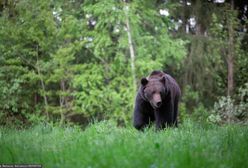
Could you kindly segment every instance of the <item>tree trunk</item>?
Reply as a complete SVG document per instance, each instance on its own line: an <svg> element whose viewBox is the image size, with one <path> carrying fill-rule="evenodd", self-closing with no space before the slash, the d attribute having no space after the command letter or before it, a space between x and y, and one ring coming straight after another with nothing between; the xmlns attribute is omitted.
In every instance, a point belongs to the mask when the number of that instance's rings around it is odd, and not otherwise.
<svg viewBox="0 0 248 168"><path fill-rule="evenodd" d="M67 104L65 96L60 94L59 98L60 96L60 114L61 118L60 119L60 125L64 125L63 124L65 120L64 108L68 105ZM60 85L62 92L63 93L65 93L65 81L63 80L61 80Z"/></svg>
<svg viewBox="0 0 248 168"><path fill-rule="evenodd" d="M49 119L48 106L48 100L46 95L45 94L46 90L45 88L45 84L43 78L42 79L39 65L39 53L38 55L39 50L39 46L37 44L37 64L36 68L38 73L38 77L39 75L41 85L43 92L42 96L43 96L45 107L45 114L46 112L47 119Z"/></svg>
<svg viewBox="0 0 248 168"><path fill-rule="evenodd" d="M233 58L231 57L229 58L228 59L228 63L227 61L228 69L228 84L227 95L230 96L232 95L234 87L233 72L234 65Z"/></svg>
<svg viewBox="0 0 248 168"><path fill-rule="evenodd" d="M125 11L126 20L126 24L128 39L128 43L130 52L131 64L131 68L133 80L133 87L135 91L137 88L136 83L137 85L136 80L135 64L135 56L133 44L132 40L131 31L129 20L128 12L129 8L127 4L124 9Z"/></svg>
<svg viewBox="0 0 248 168"><path fill-rule="evenodd" d="M234 50L234 36L233 23L234 25L233 20L233 18L230 18L230 20L228 28L229 41L228 44L229 44L228 49L227 66L228 70L228 80L227 95L230 96L232 95L234 87L234 82L233 78L234 74L233 69L234 71L234 59L235 55ZM234 9L234 2L235 1L231 0L231 11L235 10Z"/></svg>
<svg viewBox="0 0 248 168"><path fill-rule="evenodd" d="M65 116L63 110L64 100L63 96L60 95L59 97L60 99L60 126L62 126L64 122L65 118Z"/></svg>
<svg viewBox="0 0 248 168"><path fill-rule="evenodd" d="M182 29L183 33L188 33L187 30L187 23L188 25L187 20L186 12L187 10L187 0L184 0L182 1L183 5L182 20Z"/></svg>

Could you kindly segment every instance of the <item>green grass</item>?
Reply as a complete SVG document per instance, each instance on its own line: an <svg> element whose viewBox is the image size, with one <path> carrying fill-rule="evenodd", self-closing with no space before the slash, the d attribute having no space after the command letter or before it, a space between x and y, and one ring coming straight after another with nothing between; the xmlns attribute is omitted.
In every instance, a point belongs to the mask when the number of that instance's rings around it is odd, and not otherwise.
<svg viewBox="0 0 248 168"><path fill-rule="evenodd" d="M139 168L152 168L163 167L173 168L192 167L201 168L205 167L222 168L235 167L239 168L248 168L248 127L235 125L223 126L203 126L190 122L186 122L178 128L170 129L157 132L152 129L148 129L144 132L139 132L131 128L119 128L110 122L100 122L102 123L93 124L84 130L74 127L69 127L63 128L48 126L38 126L25 130L17 130L4 128L0 129L0 164L13 163L18 164L30 163L35 164L41 164L46 168L78 167L99 168L107 168L111 167L122 168L130 167Z"/></svg>

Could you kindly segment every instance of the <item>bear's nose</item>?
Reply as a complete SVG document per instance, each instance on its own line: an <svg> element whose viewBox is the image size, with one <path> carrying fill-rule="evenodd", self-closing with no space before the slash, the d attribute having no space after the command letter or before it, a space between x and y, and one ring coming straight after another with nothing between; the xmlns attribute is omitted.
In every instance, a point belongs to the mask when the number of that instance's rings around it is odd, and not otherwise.
<svg viewBox="0 0 248 168"><path fill-rule="evenodd" d="M159 107L162 105L162 102L160 101L156 103L156 106Z"/></svg>

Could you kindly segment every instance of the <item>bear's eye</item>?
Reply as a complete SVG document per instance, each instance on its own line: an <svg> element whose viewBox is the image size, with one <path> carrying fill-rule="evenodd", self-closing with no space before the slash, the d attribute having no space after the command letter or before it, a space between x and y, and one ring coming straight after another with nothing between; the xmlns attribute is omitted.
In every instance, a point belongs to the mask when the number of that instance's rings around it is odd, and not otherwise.
<svg viewBox="0 0 248 168"><path fill-rule="evenodd" d="M152 94L148 92L149 93L145 92L144 95L147 99L151 98L152 96Z"/></svg>

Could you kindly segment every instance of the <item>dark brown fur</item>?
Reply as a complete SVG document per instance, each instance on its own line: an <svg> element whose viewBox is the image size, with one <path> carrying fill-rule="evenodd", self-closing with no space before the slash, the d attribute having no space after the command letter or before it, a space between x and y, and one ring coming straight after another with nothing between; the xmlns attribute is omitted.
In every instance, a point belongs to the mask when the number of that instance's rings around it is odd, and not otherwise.
<svg viewBox="0 0 248 168"><path fill-rule="evenodd" d="M138 129L138 130L142 129L154 121L157 129L165 128L167 126L177 126L178 105L179 99L181 92L179 87L176 81L169 75L161 71L154 71L146 78L141 78L141 85L139 89L136 97L134 113L134 127Z"/></svg>

